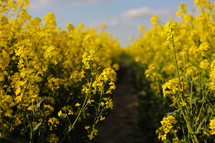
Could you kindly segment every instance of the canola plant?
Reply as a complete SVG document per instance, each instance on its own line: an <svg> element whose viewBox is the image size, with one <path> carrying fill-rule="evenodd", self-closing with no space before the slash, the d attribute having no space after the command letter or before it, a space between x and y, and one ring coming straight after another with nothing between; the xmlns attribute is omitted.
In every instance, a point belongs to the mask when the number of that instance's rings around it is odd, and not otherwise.
<svg viewBox="0 0 215 143"><path fill-rule="evenodd" d="M54 13L47 13L42 19L34 18L26 12L29 5L29 0L1 0L0 3L0 142L48 142L52 143L57 142L80 142L92 140L97 134L96 124L100 121L104 120L108 110L113 108L112 95L112 90L115 89L116 75L119 65L121 51L120 46L112 36L104 31L105 25L103 25L103 30L99 32L95 29L90 29L81 24L76 28L71 24L66 24L66 31L59 28L56 23Z"/></svg>
<svg viewBox="0 0 215 143"><path fill-rule="evenodd" d="M166 24L162 23L160 18L156 16L151 17L152 29L146 30L141 26L138 28L142 31L139 39L125 49L129 56L135 68L136 73L134 73L137 83L141 80L138 72L144 72L153 94L147 96L154 96L156 101L163 101L159 103L168 105L166 110L167 112L163 114L163 118L160 122L160 127L157 127L156 132L159 142L191 142L195 143L202 142L214 142L215 128L215 96L214 98L215 83L215 4L207 0L193 0L196 8L190 14L186 4L181 4L176 14L180 19L180 21L174 21L172 17ZM140 66L143 67L144 71L138 70ZM144 87L143 83L141 86Z"/></svg>

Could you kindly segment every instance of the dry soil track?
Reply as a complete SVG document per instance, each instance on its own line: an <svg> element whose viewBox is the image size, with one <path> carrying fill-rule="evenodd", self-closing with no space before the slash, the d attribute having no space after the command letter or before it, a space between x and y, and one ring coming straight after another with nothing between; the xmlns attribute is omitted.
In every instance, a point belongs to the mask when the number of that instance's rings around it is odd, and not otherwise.
<svg viewBox="0 0 215 143"><path fill-rule="evenodd" d="M104 121L104 122L99 125L99 133L97 137L96 135L95 143L148 143L147 134L142 132L138 124L138 101L137 94L134 87L132 85L130 81L131 76L130 75L129 66L128 68L128 63L125 59L123 63L121 66L121 71L119 74L120 76L118 80L117 87L113 95L114 95L113 99L114 103L114 108Z"/></svg>

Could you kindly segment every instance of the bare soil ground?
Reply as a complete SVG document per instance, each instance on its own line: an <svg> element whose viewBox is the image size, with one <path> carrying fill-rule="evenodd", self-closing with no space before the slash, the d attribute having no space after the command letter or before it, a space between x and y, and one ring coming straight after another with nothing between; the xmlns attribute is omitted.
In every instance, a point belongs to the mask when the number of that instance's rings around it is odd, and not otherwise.
<svg viewBox="0 0 215 143"><path fill-rule="evenodd" d="M95 139L95 143L148 143L148 139L149 135L148 135L141 130L138 124L138 101L137 94L135 89L132 85L130 81L131 75L130 77L130 72L128 67L128 63L125 59L122 65L120 73L119 74L120 76L118 80L117 87L113 95L114 108L111 112L102 123L99 124L99 132Z"/></svg>

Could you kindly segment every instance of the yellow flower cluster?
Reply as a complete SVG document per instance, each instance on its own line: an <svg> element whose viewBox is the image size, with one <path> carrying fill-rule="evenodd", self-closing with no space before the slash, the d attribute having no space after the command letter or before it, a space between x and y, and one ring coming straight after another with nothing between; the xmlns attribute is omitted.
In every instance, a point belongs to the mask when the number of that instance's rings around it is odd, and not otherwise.
<svg viewBox="0 0 215 143"><path fill-rule="evenodd" d="M184 84L183 82L183 86L182 88L180 82L178 78L176 78L169 80L169 81L162 85L163 92L163 96L166 97L168 95L177 95L181 93L183 91L184 91L187 86L187 85L186 81Z"/></svg>
<svg viewBox="0 0 215 143"><path fill-rule="evenodd" d="M57 135L53 133L51 134L47 137L45 139L47 142L52 143L58 143L59 141L59 137L55 136Z"/></svg>
<svg viewBox="0 0 215 143"><path fill-rule="evenodd" d="M104 85L108 83L109 87L110 88L106 91L105 92L105 93L110 94L112 93L110 92L116 88L114 83L116 82L116 72L111 68L107 68L103 70L103 71L97 78L94 82L92 86L94 89L93 88L94 93L96 93L98 89L99 92L103 92L104 90Z"/></svg>
<svg viewBox="0 0 215 143"><path fill-rule="evenodd" d="M90 134L89 136L88 134L88 136L91 141L94 137L95 136L97 135L98 130L94 128L93 128Z"/></svg>
<svg viewBox="0 0 215 143"><path fill-rule="evenodd" d="M175 37L177 33L178 35L178 23L174 22L167 22L167 24L165 26L165 31L167 39L167 41L170 41L171 40L174 35Z"/></svg>
<svg viewBox="0 0 215 143"><path fill-rule="evenodd" d="M171 132L177 132L177 130L173 130L174 125L173 127L173 125L177 123L177 121L174 116L170 115L167 115L167 117L164 117L161 122L161 124L162 126L157 129L159 130L156 130L156 134L158 134L158 139L161 140L166 140L167 138L167 134Z"/></svg>
<svg viewBox="0 0 215 143"><path fill-rule="evenodd" d="M210 134L213 135L215 134L215 118L211 120L210 121L209 126L210 130Z"/></svg>
<svg viewBox="0 0 215 143"><path fill-rule="evenodd" d="M54 118L49 118L48 122L48 126L49 126L51 131L53 130L53 126L55 128L57 128L58 123L59 125L59 120L58 122L57 118L53 117Z"/></svg>
<svg viewBox="0 0 215 143"><path fill-rule="evenodd" d="M65 31L57 26L54 13L50 12L45 15L42 19L34 18L26 12L29 4L29 0L4 0L0 2L0 97L0 136L6 140L13 134L22 137L29 141L35 139L36 136L45 136L47 142L57 142L70 136L70 131L76 127L76 123L85 124L95 118L95 123L90 122L90 126L96 126L96 120L101 118L107 108L112 108L112 100L110 96L112 90L115 89L116 75L115 69L119 66L121 51L120 46L112 35L105 32L104 29L100 32L96 29L90 29L81 24L75 28L72 24L67 24ZM60 129L69 132L64 135L59 134ZM43 138L38 138L37 142L44 142ZM101 103L105 103L105 106L101 106ZM75 106L78 102L79 106Z"/></svg>

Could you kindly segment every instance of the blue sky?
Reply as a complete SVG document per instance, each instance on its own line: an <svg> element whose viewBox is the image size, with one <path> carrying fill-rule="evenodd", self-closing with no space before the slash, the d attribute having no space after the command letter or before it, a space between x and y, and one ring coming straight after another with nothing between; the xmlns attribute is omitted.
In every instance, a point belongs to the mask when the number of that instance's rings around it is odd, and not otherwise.
<svg viewBox="0 0 215 143"><path fill-rule="evenodd" d="M106 32L111 32L114 37L118 37L118 40L123 47L131 43L129 40L129 36L134 36L132 37L137 38L139 34L138 25L142 25L148 29L151 27L150 17L157 14L165 24L170 16L176 18L175 14L178 9L178 6L185 2L190 9L194 8L193 0L30 0L30 6L28 11L33 17L37 17L41 18L46 15L47 12L52 12L55 14L57 25L63 29L65 29L65 25L68 23L71 23L76 26L81 23L87 27L94 28L92 27L99 28L102 23L107 24Z"/></svg>

